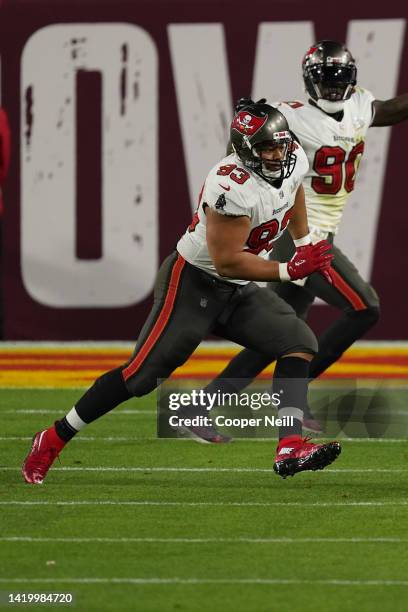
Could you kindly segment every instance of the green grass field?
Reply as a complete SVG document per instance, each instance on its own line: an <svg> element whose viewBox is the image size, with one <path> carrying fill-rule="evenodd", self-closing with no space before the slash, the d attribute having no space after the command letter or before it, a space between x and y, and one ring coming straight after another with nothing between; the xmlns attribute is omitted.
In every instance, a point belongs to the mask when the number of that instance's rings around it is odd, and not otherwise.
<svg viewBox="0 0 408 612"><path fill-rule="evenodd" d="M407 469L408 449L405 441L381 440L343 441L343 451L337 462L322 472L300 474L284 481L271 471L275 441L239 441L223 446L201 445L189 440L157 440L154 396L132 401L87 428L61 453L61 462L51 471L44 486L27 486L23 481L19 469L30 445L31 435L65 413L81 393L77 390L0 390L1 499L0 504L0 591L7 592L70 592L76 596L75 610L128 610L144 612L199 612L341 611L406 610L408 606L408 528Z"/></svg>

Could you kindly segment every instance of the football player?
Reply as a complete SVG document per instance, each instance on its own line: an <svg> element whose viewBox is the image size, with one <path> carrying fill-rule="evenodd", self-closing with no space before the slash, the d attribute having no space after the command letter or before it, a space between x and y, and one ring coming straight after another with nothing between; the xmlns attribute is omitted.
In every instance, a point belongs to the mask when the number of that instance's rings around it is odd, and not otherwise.
<svg viewBox="0 0 408 612"><path fill-rule="evenodd" d="M302 64L303 80L308 97L307 101L279 102L274 104L286 118L290 127L303 147L309 160L309 169L303 180L311 243L326 239L333 245L347 199L354 188L357 169L364 151L366 134L369 127L392 125L408 118L408 93L386 101L376 100L370 92L357 86L357 69L355 61L349 50L342 44L331 40L324 40L313 45L304 56ZM319 337L319 348L310 365L310 376L313 380L340 358L344 351L365 334L378 321L380 309L379 299L373 287L361 277L355 266L334 243L333 250L332 274L328 277L316 272L301 281L269 284L272 289L292 307L301 319L306 320L310 307L317 296L341 312L341 317ZM267 354L245 349L234 358L223 372L207 387L209 392L221 389L228 381L228 391L237 391L254 378L269 364ZM283 261L291 257L296 248L289 231L274 245L271 255L274 260ZM322 431L322 427L307 407L304 417L304 428L316 432ZM243 97L238 103L238 109L250 108L252 100Z"/></svg>
<svg viewBox="0 0 408 612"><path fill-rule="evenodd" d="M32 446L21 471L27 483L41 484L51 465L67 442L87 425L133 396L143 396L156 388L158 379L165 379L179 366L185 362L202 340L211 332L239 343L257 352L278 358L274 379L282 399L279 409L279 417L291 416L294 420L282 419L287 424L279 429L280 440L274 465L275 471L284 477L302 470L322 469L336 458L340 451L339 443L313 444L302 437L302 409L306 401L309 362L317 350L317 342L310 329L276 293L263 290L252 281L282 281L301 279L316 271L330 276L330 245L324 240L312 245L309 240L302 182L309 167L305 152L291 137L285 117L269 105L260 104L237 113L231 125L230 134L234 152L219 162L209 173L201 193L198 208L192 222L178 243L177 248L162 264L155 283L153 308L140 333L134 354L127 363L102 375L63 418L47 429L35 434ZM287 226L294 240L295 254L287 264L268 260L268 253L274 240L281 235Z"/></svg>

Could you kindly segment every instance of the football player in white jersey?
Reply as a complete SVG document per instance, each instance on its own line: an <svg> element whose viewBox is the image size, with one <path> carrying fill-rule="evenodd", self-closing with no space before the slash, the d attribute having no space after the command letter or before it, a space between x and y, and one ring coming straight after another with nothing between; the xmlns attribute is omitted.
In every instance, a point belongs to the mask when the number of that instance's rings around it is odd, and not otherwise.
<svg viewBox="0 0 408 612"><path fill-rule="evenodd" d="M209 173L202 191L196 216L174 251L162 264L156 281L154 306L139 336L135 352L126 364L101 376L68 413L53 426L35 435L32 448L23 465L23 476L27 483L40 484L65 444L84 427L132 396L143 396L156 388L158 379L165 379L180 365L185 362L202 340L211 332L267 355L269 359L278 356L274 380L281 399L278 411L284 425L279 430L280 440L274 466L275 472L284 477L303 470L323 469L341 453L339 443L313 444L302 438L302 410L306 402L309 363L317 349L317 342L310 329L276 293L263 290L254 281L301 279L315 271L330 276L330 246L325 240L311 246L309 239L302 181L308 168L305 152L292 140L285 117L270 105L254 105L250 111L239 112L233 120L230 132L234 153L219 162ZM273 240L282 234L287 226L295 242L296 253L287 264L270 261L268 256ZM210 423L203 422L203 428L195 427L199 437L209 434L216 441L216 432ZM201 411L208 416L205 405Z"/></svg>
<svg viewBox="0 0 408 612"><path fill-rule="evenodd" d="M366 133L370 126L390 126L408 117L408 93L386 101L376 100L370 92L357 86L357 69L354 58L344 45L335 41L325 40L314 44L304 56L302 64L303 79L308 96L308 101L279 102L273 103L287 119L290 128L304 148L309 161L309 169L303 181L310 232L312 243L326 238L333 246L334 257L330 279L319 274L313 274L303 281L295 283L271 283L270 287L292 306L300 318L306 320L309 309L316 297L339 309L343 315L319 337L319 351L310 364L310 375L313 380L341 357L342 353L373 326L379 318L379 299L371 285L362 278L354 265L335 244L335 238L348 197L353 190L359 163L364 151ZM268 364L265 356L246 349L236 357L210 386L209 393L227 380L248 382L260 373ZM282 261L292 256L295 248L290 234L286 232L273 248L271 257ZM321 425L307 409L304 420L304 428L317 432L322 430ZM237 103L237 109L250 109L251 99L243 98Z"/></svg>

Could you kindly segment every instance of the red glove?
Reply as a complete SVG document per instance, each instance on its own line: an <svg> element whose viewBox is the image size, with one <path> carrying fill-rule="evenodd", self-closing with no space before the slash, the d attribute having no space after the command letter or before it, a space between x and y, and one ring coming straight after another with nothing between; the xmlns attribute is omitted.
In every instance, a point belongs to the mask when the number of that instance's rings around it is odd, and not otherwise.
<svg viewBox="0 0 408 612"><path fill-rule="evenodd" d="M279 273L281 281L296 280L301 279L308 276L314 272L319 271L323 273L328 281L330 264L334 256L330 252L331 246L325 239L315 244L309 244L305 246L298 247L292 259L288 262L279 264Z"/></svg>

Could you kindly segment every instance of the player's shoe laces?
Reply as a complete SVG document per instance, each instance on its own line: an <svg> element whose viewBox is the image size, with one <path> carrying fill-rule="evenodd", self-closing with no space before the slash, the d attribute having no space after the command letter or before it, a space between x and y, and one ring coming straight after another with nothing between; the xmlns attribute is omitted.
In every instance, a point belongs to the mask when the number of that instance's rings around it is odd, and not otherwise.
<svg viewBox="0 0 408 612"><path fill-rule="evenodd" d="M289 436L280 441L278 447L273 468L276 473L284 478L291 476L299 472L309 470L321 470L334 461L339 455L341 451L341 447L339 443L335 441L324 444L316 444L309 442L310 438L298 436Z"/></svg>
<svg viewBox="0 0 408 612"><path fill-rule="evenodd" d="M59 439L55 431L54 426L53 428L36 433L33 439L32 447L23 464L22 469L22 474L25 481L31 484L42 484L47 474L49 469L57 457L65 444L62 440Z"/></svg>

